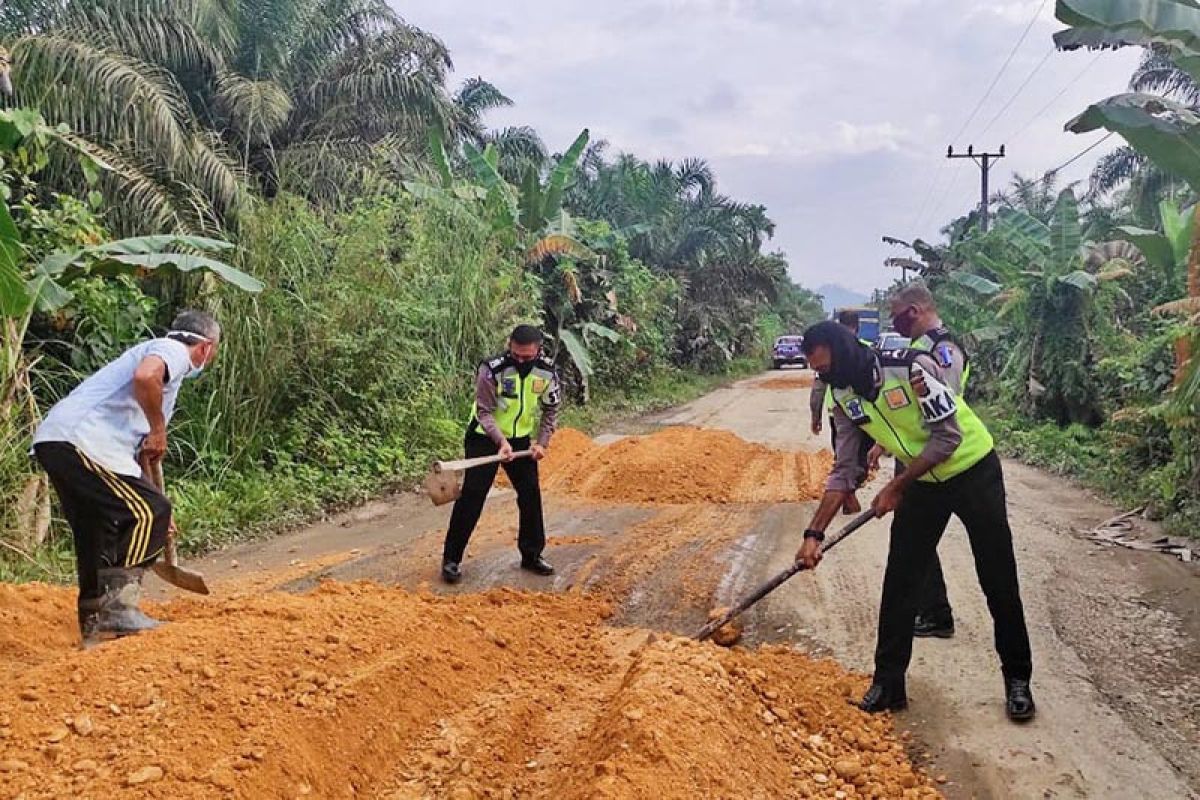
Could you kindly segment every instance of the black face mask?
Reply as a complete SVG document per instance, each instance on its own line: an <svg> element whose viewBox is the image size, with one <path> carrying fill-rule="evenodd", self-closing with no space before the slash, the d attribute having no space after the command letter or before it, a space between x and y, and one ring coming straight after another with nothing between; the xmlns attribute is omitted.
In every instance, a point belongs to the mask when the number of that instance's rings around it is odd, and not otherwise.
<svg viewBox="0 0 1200 800"><path fill-rule="evenodd" d="M525 362L516 362L516 368L521 378L528 377L535 365L535 360L530 360Z"/></svg>
<svg viewBox="0 0 1200 800"><path fill-rule="evenodd" d="M832 357L829 371L818 374L822 382L840 389L852 388L858 395L870 401L875 400L878 390L875 384L875 358L873 352L859 341L850 330L836 322L826 321L811 327L804 335L805 347L813 347L821 343L829 348Z"/></svg>

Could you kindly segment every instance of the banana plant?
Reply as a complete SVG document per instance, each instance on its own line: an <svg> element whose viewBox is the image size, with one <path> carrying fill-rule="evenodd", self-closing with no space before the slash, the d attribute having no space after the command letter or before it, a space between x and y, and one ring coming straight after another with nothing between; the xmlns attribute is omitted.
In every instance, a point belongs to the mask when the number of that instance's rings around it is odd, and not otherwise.
<svg viewBox="0 0 1200 800"><path fill-rule="evenodd" d="M1003 334L1018 340L1003 375L1017 391L1019 403L1028 411L1063 423L1078 422L1093 424L1100 422L1099 395L1091 365L1094 350L1095 294L1100 285L1133 274L1136 256L1126 244L1124 249L1084 243L1078 201L1070 187L1059 194L1049 225L1020 210L1002 209L992 230L969 239L957 248L970 269L952 272L953 281L986 298L994 307L998 329L988 330L987 335Z"/></svg>
<svg viewBox="0 0 1200 800"><path fill-rule="evenodd" d="M1070 27L1054 35L1059 49L1113 49L1121 47L1155 47L1195 81L1200 82L1200 5L1193 0L1057 0L1056 17ZM1184 177L1193 191L1200 192L1200 115L1178 103L1152 94L1132 93L1115 96L1094 104L1066 125L1068 131L1083 133L1102 128L1120 134L1135 149L1165 171ZM1189 247L1186 297L1157 307L1156 312L1186 316L1193 326L1200 326L1200 224L1194 224L1200 215L1200 203L1193 207L1192 236ZM1186 338L1177 343L1176 382L1181 382L1190 356Z"/></svg>

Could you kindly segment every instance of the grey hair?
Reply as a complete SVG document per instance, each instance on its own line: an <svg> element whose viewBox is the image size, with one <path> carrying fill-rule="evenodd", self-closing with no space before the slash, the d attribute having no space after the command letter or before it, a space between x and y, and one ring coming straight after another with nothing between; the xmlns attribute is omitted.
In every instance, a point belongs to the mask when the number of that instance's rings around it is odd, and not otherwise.
<svg viewBox="0 0 1200 800"><path fill-rule="evenodd" d="M170 334L180 334L179 338L187 344L195 343L188 334L205 338L214 342L219 341L221 334L221 327L212 315L203 311L188 309L178 313L172 322Z"/></svg>
<svg viewBox="0 0 1200 800"><path fill-rule="evenodd" d="M897 289L891 296L891 300L903 303L907 306L912 305L924 308L936 308L936 303L934 297L926 285L921 280L915 280Z"/></svg>

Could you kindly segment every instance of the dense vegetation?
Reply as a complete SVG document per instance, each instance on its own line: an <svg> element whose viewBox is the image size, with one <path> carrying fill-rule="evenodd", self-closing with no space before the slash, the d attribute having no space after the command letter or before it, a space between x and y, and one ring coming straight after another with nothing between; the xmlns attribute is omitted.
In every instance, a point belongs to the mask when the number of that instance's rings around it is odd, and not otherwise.
<svg viewBox="0 0 1200 800"><path fill-rule="evenodd" d="M414 478L436 454L454 453L467 417L471 371L518 320L543 324L579 417L673 399L758 357L770 336L820 317L819 298L791 283L783 257L765 250L774 227L764 208L720 195L712 170L701 160L647 163L627 153L609 157L587 131L554 156L531 128L489 130L485 112L510 101L482 78L450 87L450 54L435 37L401 21L383 0L76 0L7 0L0 9L0 69L15 91L0 97L0 311L5 330L0 376L0 574L68 575L66 542L51 523L50 492L26 455L31 431L46 408L82 378L135 341L161 330L178 307L197 305L213 310L225 325L225 339L217 365L182 393L171 440L167 477L189 545L204 546L292 523Z"/></svg>
<svg viewBox="0 0 1200 800"><path fill-rule="evenodd" d="M946 225L942 244L896 242L912 251L892 263L918 272L937 291L947 323L968 334L979 366L973 371L972 389L987 410L1003 449L1028 461L1079 477L1168 522L1177 531L1194 534L1200 515L1200 359L1192 358L1200 325L1200 157L1200 72L1190 55L1200 34L1200 8L1190 2L1110 2L1106 0L1059 0L1058 17L1072 26L1055 37L1060 48L1138 46L1147 48L1130 82L1132 92L1096 103L1067 126L1078 133L1103 128L1122 136L1129 142L1098 162L1087 190L1058 189L1054 173L1032 178L1019 177L991 199L995 225L982 233L973 214Z"/></svg>

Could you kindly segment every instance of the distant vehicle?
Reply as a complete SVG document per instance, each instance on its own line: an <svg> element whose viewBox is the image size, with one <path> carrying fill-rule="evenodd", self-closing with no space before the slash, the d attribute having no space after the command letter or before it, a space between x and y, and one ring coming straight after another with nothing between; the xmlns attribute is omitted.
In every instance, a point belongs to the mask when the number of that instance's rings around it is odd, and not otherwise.
<svg viewBox="0 0 1200 800"><path fill-rule="evenodd" d="M876 341L875 345L878 350L895 350L904 349L908 347L910 343L910 339L899 334L893 331L883 333Z"/></svg>
<svg viewBox="0 0 1200 800"><path fill-rule="evenodd" d="M879 337L881 332L880 317L878 309L871 307L845 307L835 309L830 318L836 321L838 313L848 310L857 312L859 320L859 328L858 335L860 339L869 342L875 342Z"/></svg>
<svg viewBox="0 0 1200 800"><path fill-rule="evenodd" d="M801 349L804 337L797 335L785 335L777 338L772 349L772 356L773 368L777 370L788 364L794 364L803 367L807 367L807 360Z"/></svg>

